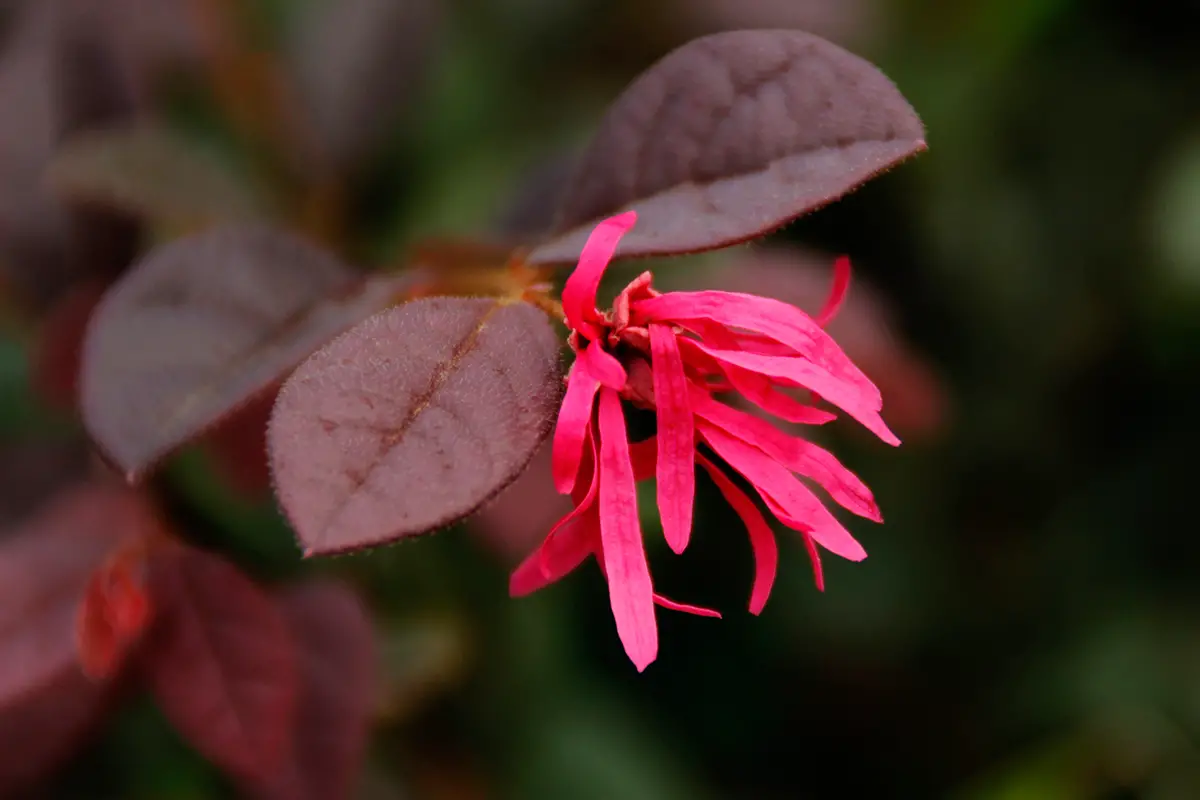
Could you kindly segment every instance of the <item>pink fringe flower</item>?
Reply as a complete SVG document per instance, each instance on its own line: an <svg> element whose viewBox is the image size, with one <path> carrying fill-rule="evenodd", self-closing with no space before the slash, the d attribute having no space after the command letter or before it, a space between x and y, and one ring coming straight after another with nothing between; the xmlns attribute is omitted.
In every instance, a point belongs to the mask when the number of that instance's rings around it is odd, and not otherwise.
<svg viewBox="0 0 1200 800"><path fill-rule="evenodd" d="M716 611L672 601L654 592L639 523L636 482L654 476L664 536L674 553L684 552L691 532L696 464L706 471L746 526L756 562L749 610L758 615L767 601L777 571L778 553L773 532L756 503L729 478L728 469L741 474L775 518L801 535L811 557L818 589L824 590L818 546L850 560L862 560L867 553L797 475L813 480L844 509L877 522L883 521L869 489L825 449L781 431L763 419L720 402L714 394L737 392L773 416L795 423L821 425L836 416L779 390L800 387L841 409L892 446L900 443L880 417L880 392L823 330L845 297L851 275L848 259L837 259L832 293L816 319L778 300L737 293L711 291L661 293L653 289L649 271L636 278L617 297L609 314L595 308L598 283L622 236L637 222L632 210L604 221L593 230L563 291L563 307L575 356L553 438L553 477L558 492L571 495L575 508L556 524L541 546L513 572L509 591L520 597L559 580L594 554L607 580L617 631L627 653L640 672L658 655L655 606L718 618ZM648 440L630 443L621 401L656 412L657 434ZM710 458L696 449L701 443L717 458Z"/></svg>

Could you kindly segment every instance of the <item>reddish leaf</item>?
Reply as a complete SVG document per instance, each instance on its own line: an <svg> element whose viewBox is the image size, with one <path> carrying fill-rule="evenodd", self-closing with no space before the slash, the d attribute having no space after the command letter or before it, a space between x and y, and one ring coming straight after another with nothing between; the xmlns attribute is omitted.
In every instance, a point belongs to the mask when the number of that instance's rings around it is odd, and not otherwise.
<svg viewBox="0 0 1200 800"><path fill-rule="evenodd" d="M290 589L280 600L298 647L301 673L300 703L294 738L294 757L290 767L256 790L255 796L285 800L338 800L351 797L363 764L374 705L378 697L376 638L366 609L359 597L347 585L330 582L316 582Z"/></svg>
<svg viewBox="0 0 1200 800"><path fill-rule="evenodd" d="M390 276L363 282L354 272L325 253L285 233L261 227L228 227L181 239L147 255L108 293L97 309L85 340L81 385L82 418L96 441L134 481L154 464L284 375L296 364L336 334L392 302L401 280Z"/></svg>
<svg viewBox="0 0 1200 800"><path fill-rule="evenodd" d="M102 721L110 694L109 687L90 680L73 664L47 676L27 692L4 703L0 710L0 796L7 798L47 777L85 741L96 725Z"/></svg>
<svg viewBox="0 0 1200 800"><path fill-rule="evenodd" d="M94 20L115 49L125 57L136 76L142 80L156 78L169 67L197 67L212 54L213 42L206 41L202 25L198 24L194 0L106 0L102 3L95 3L90 0L78 0L92 5L96 11Z"/></svg>
<svg viewBox="0 0 1200 800"><path fill-rule="evenodd" d="M52 151L55 133L52 82L54 3L29 2L12 17L4 33L4 48L0 55L0 130L0 267L6 271L6 280L26 302L41 304L56 295L68 277L63 245L66 234L66 219L60 206L42 187L42 170Z"/></svg>
<svg viewBox="0 0 1200 800"><path fill-rule="evenodd" d="M143 665L151 689L164 715L193 747L217 766L244 780L264 780L284 766L295 720L298 685L296 654L285 620L273 601L234 565L202 551L179 548L155 558L150 571L151 593L159 620L142 653Z"/></svg>
<svg viewBox="0 0 1200 800"><path fill-rule="evenodd" d="M112 127L79 135L67 140L55 154L47 168L46 179L50 187L65 200L120 211L142 219L186 229L224 221L245 221L266 217L266 205L251 185L202 147L168 129L144 126Z"/></svg>
<svg viewBox="0 0 1200 800"><path fill-rule="evenodd" d="M271 488L270 466L267 455L266 434L269 419L278 394L278 387L271 387L225 418L205 438L204 445L228 487L248 498L258 498L267 494Z"/></svg>
<svg viewBox="0 0 1200 800"><path fill-rule="evenodd" d="M353 550L437 529L472 513L519 475L549 431L561 392L557 338L545 314L526 303L446 297L417 300L375 316L320 351L297 369L281 391L267 435L277 493L307 554Z"/></svg>
<svg viewBox="0 0 1200 800"><path fill-rule="evenodd" d="M437 41L441 7L437 0L318 0L300 24L293 48L297 82L307 106L320 151L335 167L350 167L377 146L389 132L389 125L412 96Z"/></svg>
<svg viewBox="0 0 1200 800"><path fill-rule="evenodd" d="M7 796L6 787L23 784L43 774L72 749L99 712L107 693L105 685L88 681L81 672L76 651L76 616L91 573L121 542L158 536L158 521L139 495L124 487L81 486L62 492L41 511L6 536L0 546L0 783L0 794Z"/></svg>
<svg viewBox="0 0 1200 800"><path fill-rule="evenodd" d="M801 31L763 30L722 33L697 39L669 54L630 85L608 112L582 161L561 207L556 236L532 252L531 263L575 261L589 232L600 219L630 207L638 211L639 225L621 240L617 256L681 254L723 247L758 236L835 199L925 147L922 123L894 85L870 63L824 40Z"/></svg>
<svg viewBox="0 0 1200 800"><path fill-rule="evenodd" d="M31 435L0 445L0 529L24 518L40 506L59 489L82 478L88 466L90 449L85 442L72 439L61 441L49 440Z"/></svg>
<svg viewBox="0 0 1200 800"><path fill-rule="evenodd" d="M31 355L32 381L34 389L43 400L54 407L72 410L78 407L78 387L82 345L88 323L104 292L104 287L96 282L76 287L59 300L43 322Z"/></svg>
<svg viewBox="0 0 1200 800"><path fill-rule="evenodd" d="M89 0L58 0L53 43L54 52L52 86L54 97L55 128L58 139L83 131L105 127L132 117L139 105L132 77L119 59L100 22L110 11Z"/></svg>
<svg viewBox="0 0 1200 800"><path fill-rule="evenodd" d="M109 10L89 0L59 0L53 78L55 106L55 129L57 142L75 135L125 122L133 117L139 105L132 76L104 31L101 21ZM135 256L140 232L136 223L127 217L102 209L73 207L68 209L70 232L67 248L69 266L74 274L112 280L127 268Z"/></svg>

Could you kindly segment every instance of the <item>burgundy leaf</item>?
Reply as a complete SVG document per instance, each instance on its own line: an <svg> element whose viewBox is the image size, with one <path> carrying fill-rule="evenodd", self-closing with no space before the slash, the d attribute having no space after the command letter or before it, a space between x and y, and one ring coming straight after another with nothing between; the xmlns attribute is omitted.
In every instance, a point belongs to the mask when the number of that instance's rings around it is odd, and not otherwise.
<svg viewBox="0 0 1200 800"><path fill-rule="evenodd" d="M0 795L41 776L72 749L100 711L108 691L105 685L84 678L77 655L76 618L92 573L123 542L158 535L158 521L139 495L123 487L85 485L61 492L40 511L0 540Z"/></svg>
<svg viewBox="0 0 1200 800"><path fill-rule="evenodd" d="M231 563L202 551L180 547L157 557L151 566L150 588L157 615L156 629L142 652L143 666L149 685L164 715L196 750L231 775L247 780L264 780L285 766L296 717L298 678L296 653L285 619L269 596Z"/></svg>
<svg viewBox="0 0 1200 800"><path fill-rule="evenodd" d="M378 657L374 632L366 609L358 595L345 584L324 581L298 586L288 591L280 600L298 648L301 680L299 706L294 737L294 756L291 766L254 791L255 796L285 800L340 800L351 797L363 764L374 705L378 698Z"/></svg>
<svg viewBox="0 0 1200 800"><path fill-rule="evenodd" d="M82 478L87 469L90 449L86 442L74 439L51 440L32 435L0 444L0 530L22 519L40 506L59 489Z"/></svg>
<svg viewBox="0 0 1200 800"><path fill-rule="evenodd" d="M545 314L530 305L489 299L436 297L414 301L375 316L322 349L295 371L281 392L267 435L277 494L307 554L339 552L370 546L443 527L475 511L519 475L550 430L561 389L557 338Z"/></svg>
<svg viewBox="0 0 1200 800"><path fill-rule="evenodd" d="M90 434L133 481L161 459L283 376L310 353L342 331L393 301L402 279L386 277L365 281L331 256L290 235L267 228L250 226L222 228L175 241L147 255L112 289L97 308L85 340L81 381L81 409Z"/></svg>
<svg viewBox="0 0 1200 800"><path fill-rule="evenodd" d="M335 167L348 168L372 150L389 132L389 125L415 92L437 40L440 18L439 0L318 0L299 26L292 50L298 85L311 117L312 130L322 155Z"/></svg>
<svg viewBox="0 0 1200 800"><path fill-rule="evenodd" d="M85 742L92 729L102 721L110 694L109 687L90 680L73 664L51 674L20 696L6 700L0 710L0 796L7 798L47 777Z"/></svg>
<svg viewBox="0 0 1200 800"><path fill-rule="evenodd" d="M75 287L56 303L42 323L30 357L33 387L41 399L53 407L74 411L78 405L78 387L82 344L88 323L104 292L103 286L97 283L89 283Z"/></svg>
<svg viewBox="0 0 1200 800"><path fill-rule="evenodd" d="M140 82L152 83L171 67L195 68L211 57L215 44L204 35L204 27L197 18L195 0L106 0L102 4L90 0L77 0L82 3L90 3L96 11L94 20L114 47L121 53Z"/></svg>
<svg viewBox="0 0 1200 800"><path fill-rule="evenodd" d="M263 200L247 182L201 146L167 129L142 125L115 127L76 136L64 142L49 164L46 178L50 187L64 199L94 207L112 209L150 221L186 229L222 221L243 221L263 218L268 214Z"/></svg>
<svg viewBox="0 0 1200 800"><path fill-rule="evenodd" d="M54 104L52 88L53 62L54 3L29 2L12 17L4 33L4 48L0 55L0 162L0 265L5 279L25 301L41 305L57 294L68 278L63 244L66 234L66 220L62 209L42 186L42 170L51 154L55 138Z"/></svg>
<svg viewBox="0 0 1200 800"><path fill-rule="evenodd" d="M723 33L697 39L669 54L632 83L608 111L563 200L555 237L533 250L532 263L575 261L589 232L601 218L631 208L639 212L638 226L622 239L616 256L666 255L709 250L757 237L849 192L877 174L925 148L923 125L893 84L870 63L822 39L800 31L762 30Z"/></svg>
<svg viewBox="0 0 1200 800"><path fill-rule="evenodd" d="M58 139L82 131L101 128L130 119L137 109L139 99L136 94L132 77L125 68L99 22L110 11L90 0L57 0L58 12L55 19L53 72L52 77L55 106L55 128Z"/></svg>
<svg viewBox="0 0 1200 800"><path fill-rule="evenodd" d="M89 0L59 0L53 78L56 138L58 142L84 132L123 123L132 118L140 106L133 77L99 22L109 10ZM140 231L135 221L122 214L100 209L71 207L68 211L69 238L66 244L69 267L74 274L112 280L129 266L136 252Z"/></svg>
<svg viewBox="0 0 1200 800"><path fill-rule="evenodd" d="M267 495L271 488L270 466L267 455L266 438L267 425L278 394L278 387L274 386L254 397L246 404L225 418L205 436L204 445L228 487L243 496L252 499Z"/></svg>

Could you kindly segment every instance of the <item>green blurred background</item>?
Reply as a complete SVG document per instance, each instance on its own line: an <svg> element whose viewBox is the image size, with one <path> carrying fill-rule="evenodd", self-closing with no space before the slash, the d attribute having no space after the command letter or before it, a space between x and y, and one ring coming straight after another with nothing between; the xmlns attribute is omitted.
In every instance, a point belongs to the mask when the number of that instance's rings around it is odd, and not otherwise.
<svg viewBox="0 0 1200 800"><path fill-rule="evenodd" d="M818 594L800 541L781 535L781 576L761 618L744 613L752 562L739 521L702 480L694 545L681 558L653 545L655 579L668 595L722 609L721 622L660 612L660 659L639 676L619 650L600 573L591 566L529 599L507 598L507 570L545 531L504 511L422 540L326 563L303 564L271 501L247 502L224 488L197 451L178 457L167 474L178 523L200 542L227 551L263 580L324 569L352 576L370 596L388 665L388 702L374 738L362 798L736 798L949 797L966 799L1200 798L1200 531L1193 520L1200 336L1200 3L1103 0L608 0L463 0L443 5L440 24L425 35L430 61L384 148L360 175L355 247L363 259L396 264L418 236L485 234L505 213L530 172L586 139L605 107L636 74L689 37L728 27L802 27L871 59L893 79L927 123L929 152L773 237L805 248L796 270L847 252L888 321L885 353L904 353L890 393L920 418L898 451L870 442L839 423L835 450L874 489L887 523L852 527L871 555L863 564L826 559L827 591ZM221 778L177 740L148 701L133 701L63 773L46 796L183 800L228 796ZM16 334L2 341L0 429L10 446L37 434L48 446L77 434L28 395L24 344ZM735 281L758 247L657 267L679 286ZM182 128L218 130L194 94L181 89L165 106ZM252 11L268 43L302 4L265 0ZM919 395L904 398L908 370L918 371ZM653 511L645 513L648 540L657 541Z"/></svg>

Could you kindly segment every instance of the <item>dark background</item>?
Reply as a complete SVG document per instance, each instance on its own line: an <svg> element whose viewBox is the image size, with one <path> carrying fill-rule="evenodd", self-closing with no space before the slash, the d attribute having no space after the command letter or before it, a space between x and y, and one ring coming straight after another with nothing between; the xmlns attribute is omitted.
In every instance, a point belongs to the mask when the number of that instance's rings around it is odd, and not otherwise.
<svg viewBox="0 0 1200 800"><path fill-rule="evenodd" d="M660 659L639 676L619 649L599 572L592 565L529 599L507 598L507 569L545 534L544 493L522 481L520 501L437 536L338 561L370 596L387 657L390 707L378 724L362 798L703 798L707 797L1200 798L1200 549L1195 510L1200 351L1200 10L1196 3L1043 0L609 0L463 0L440 7L440 23L396 38L424 69L398 73L412 89L384 144L358 175L353 247L362 260L397 264L417 236L487 233L534 170L585 140L606 106L637 73L688 38L725 27L800 27L825 36L879 64L926 122L930 152L778 234L798 274L827 270L834 254L849 253L872 305L842 321L846 347L885 388L885 413L906 443L893 451L839 422L831 436L837 453L874 489L887 523L852 527L871 555L861 565L826 558L827 591L818 594L800 541L781 534L781 577L761 618L744 613L752 566L744 532L708 482L702 481L693 547L681 558L662 548L651 503L641 504L657 582L668 595L721 608L721 622L660 612ZM227 796L216 773L175 738L149 701L133 700L55 777L49 796L187 800ZM167 482L180 526L266 580L306 569L268 498L250 503L224 489L203 457L189 450L169 465ZM0 432L13 475L78 432L29 393L25 324L12 316L0 341ZM656 267L666 281L696 287L756 279L761 245ZM192 131L218 130L187 58L158 57L183 75L156 99L161 114ZM303 4L247 3L255 39L266 49ZM792 296L786 273L773 272L756 291ZM0 4L10 24L21 3Z"/></svg>

